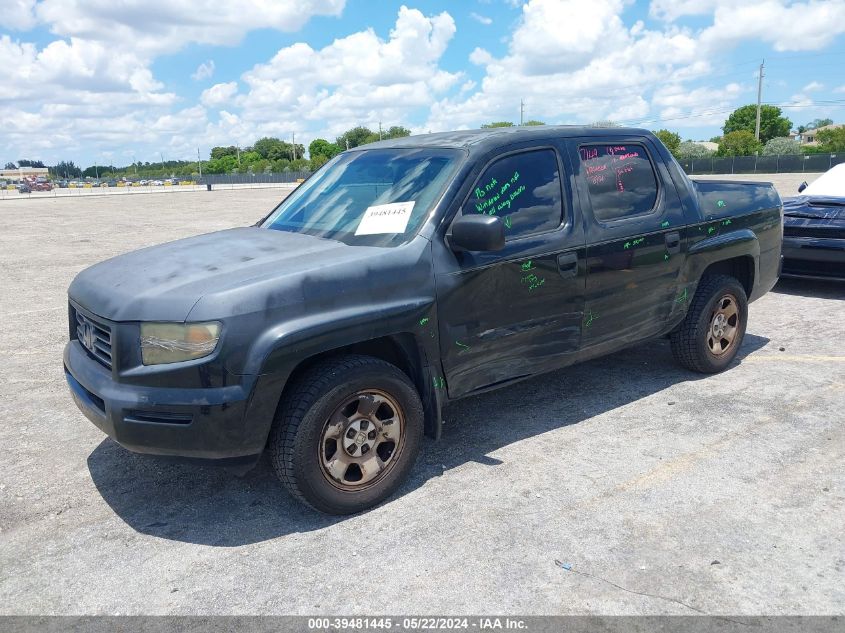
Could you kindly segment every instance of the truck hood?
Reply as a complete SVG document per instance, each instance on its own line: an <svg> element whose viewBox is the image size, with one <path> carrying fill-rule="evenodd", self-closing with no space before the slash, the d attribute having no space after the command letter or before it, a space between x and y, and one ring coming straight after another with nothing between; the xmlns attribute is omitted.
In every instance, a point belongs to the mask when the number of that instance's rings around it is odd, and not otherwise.
<svg viewBox="0 0 845 633"><path fill-rule="evenodd" d="M221 296L234 289L240 289L270 279L277 288L287 286L292 290L296 287L295 278L283 283L287 277L299 278L303 272L333 266L344 266L386 249L355 246L302 234L248 227L231 229L180 240L131 252L96 264L78 274L68 290L70 299L95 314L112 321L185 321L193 308L206 296ZM232 313L238 311L238 305L229 305L225 311Z"/></svg>

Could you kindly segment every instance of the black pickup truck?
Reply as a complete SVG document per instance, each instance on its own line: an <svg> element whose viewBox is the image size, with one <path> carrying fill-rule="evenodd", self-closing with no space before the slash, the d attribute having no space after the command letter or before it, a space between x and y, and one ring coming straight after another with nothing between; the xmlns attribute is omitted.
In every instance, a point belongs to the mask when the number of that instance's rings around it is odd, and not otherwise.
<svg viewBox="0 0 845 633"><path fill-rule="evenodd" d="M612 352L651 338L669 336L676 361L695 372L717 372L729 366L743 340L749 303L765 294L777 281L782 241L782 204L771 184L689 180L663 145L646 130L539 127L441 133L385 141L344 152L318 171L256 225L197 236L115 257L81 272L69 287L69 341L63 354L66 377L77 405L92 422L126 448L138 452L212 459L244 469L268 448L276 473L295 497L324 512L342 514L369 508L393 493L412 468L424 434L439 438L443 403Z"/></svg>

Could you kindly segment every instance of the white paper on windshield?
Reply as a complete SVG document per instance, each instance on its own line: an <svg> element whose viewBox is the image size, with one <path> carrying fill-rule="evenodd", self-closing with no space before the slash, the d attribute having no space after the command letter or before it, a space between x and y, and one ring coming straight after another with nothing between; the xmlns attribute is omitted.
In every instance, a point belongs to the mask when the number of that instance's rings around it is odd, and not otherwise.
<svg viewBox="0 0 845 633"><path fill-rule="evenodd" d="M356 230L355 235L366 235L400 233L404 233L416 201L410 201L370 206L366 210Z"/></svg>

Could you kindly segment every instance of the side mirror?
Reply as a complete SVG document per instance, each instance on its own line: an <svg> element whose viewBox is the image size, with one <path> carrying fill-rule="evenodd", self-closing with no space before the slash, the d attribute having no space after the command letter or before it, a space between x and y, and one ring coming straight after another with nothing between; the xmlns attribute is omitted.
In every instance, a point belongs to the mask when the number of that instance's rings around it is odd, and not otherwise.
<svg viewBox="0 0 845 633"><path fill-rule="evenodd" d="M504 225L499 217L481 214L473 215L463 215L452 224L450 241L452 246L467 251L497 251L504 248L505 242Z"/></svg>
<svg viewBox="0 0 845 633"><path fill-rule="evenodd" d="M804 182L801 183L798 188L798 192L800 193L802 192L807 188L808 184L805 180Z"/></svg>

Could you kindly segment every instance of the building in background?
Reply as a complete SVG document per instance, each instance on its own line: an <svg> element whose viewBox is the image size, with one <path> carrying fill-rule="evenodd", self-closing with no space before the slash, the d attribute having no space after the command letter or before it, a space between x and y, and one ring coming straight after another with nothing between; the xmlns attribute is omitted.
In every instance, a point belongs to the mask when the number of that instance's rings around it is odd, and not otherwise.
<svg viewBox="0 0 845 633"><path fill-rule="evenodd" d="M48 177L48 168L21 167L16 169L4 169L0 170L0 180L14 181L16 182L21 181L26 178L47 179Z"/></svg>
<svg viewBox="0 0 845 633"><path fill-rule="evenodd" d="M824 130L831 130L844 127L844 124L833 124L814 129L809 129L795 136L796 140L803 145L812 146L816 146L819 144L816 138L817 132Z"/></svg>

